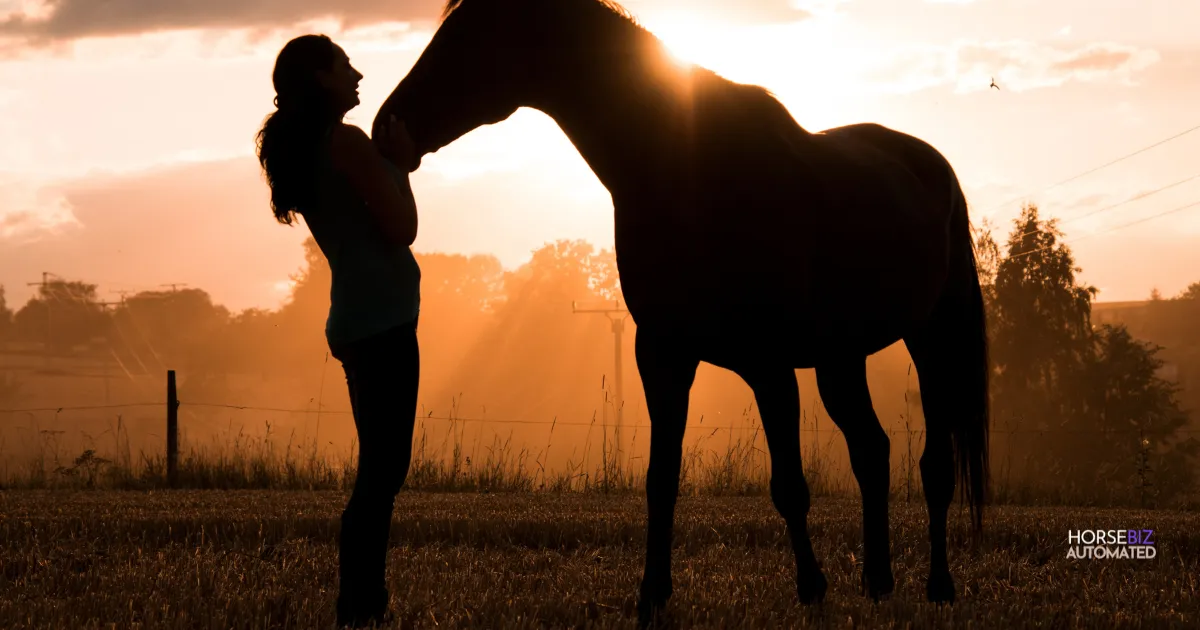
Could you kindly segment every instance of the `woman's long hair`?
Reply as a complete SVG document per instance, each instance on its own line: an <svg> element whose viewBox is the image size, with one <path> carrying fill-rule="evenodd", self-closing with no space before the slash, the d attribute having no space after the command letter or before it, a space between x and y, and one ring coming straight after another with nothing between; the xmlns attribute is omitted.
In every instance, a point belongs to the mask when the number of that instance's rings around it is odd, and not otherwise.
<svg viewBox="0 0 1200 630"><path fill-rule="evenodd" d="M317 71L331 71L334 61L333 43L326 35L305 35L293 39L284 46L276 60L272 77L276 95L273 101L277 109L268 116L256 137L258 158L271 192L271 206L276 220L283 224L292 225L296 213L301 213L315 200L319 143L324 130L335 119L329 92L318 82Z"/></svg>

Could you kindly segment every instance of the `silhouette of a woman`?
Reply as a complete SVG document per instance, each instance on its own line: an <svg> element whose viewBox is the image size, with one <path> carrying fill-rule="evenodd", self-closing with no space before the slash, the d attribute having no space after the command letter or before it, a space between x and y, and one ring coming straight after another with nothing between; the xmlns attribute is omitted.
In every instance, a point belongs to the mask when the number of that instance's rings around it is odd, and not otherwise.
<svg viewBox="0 0 1200 630"><path fill-rule="evenodd" d="M388 593L385 581L386 553L395 498L409 470L420 362L416 330L419 307L420 270L410 248L419 226L407 172L413 163L412 143L402 122L391 119L388 134L374 142L358 127L342 122L346 113L360 103L357 90L362 75L352 67L345 52L324 35L305 35L289 41L278 55L273 72L276 111L267 118L258 135L258 156L270 187L272 212L280 223L292 225L296 215L302 216L332 270L331 302L325 332L331 352L344 366L358 439L358 470L353 492L342 515L339 554L338 625L360 626L383 621L388 612Z"/></svg>

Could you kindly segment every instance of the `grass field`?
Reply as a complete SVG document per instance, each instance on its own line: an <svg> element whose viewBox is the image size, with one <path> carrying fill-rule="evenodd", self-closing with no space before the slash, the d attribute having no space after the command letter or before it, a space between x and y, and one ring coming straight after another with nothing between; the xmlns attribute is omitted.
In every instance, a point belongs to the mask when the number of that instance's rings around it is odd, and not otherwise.
<svg viewBox="0 0 1200 630"><path fill-rule="evenodd" d="M990 510L985 539L972 551L965 535L965 514L951 513L951 566L959 587L959 603L939 610L923 602L928 548L922 503L892 505L893 549L898 590L891 600L875 605L857 594L861 566L859 504L855 499L816 499L809 526L831 587L824 606L808 610L796 604L792 562L783 525L767 497L681 497L676 521L675 590L670 619L680 627L919 627L1170 628L1200 624L1200 514L1181 512L1002 506ZM0 628L319 628L333 625L338 519L345 495L337 491L126 491L23 490L0 492ZM430 493L403 491L398 499L389 558L389 576L397 627L635 627L634 598L641 573L644 500L636 495L605 496L599 493ZM1066 558L1068 529L1154 529L1158 556L1150 560L1076 560Z"/></svg>

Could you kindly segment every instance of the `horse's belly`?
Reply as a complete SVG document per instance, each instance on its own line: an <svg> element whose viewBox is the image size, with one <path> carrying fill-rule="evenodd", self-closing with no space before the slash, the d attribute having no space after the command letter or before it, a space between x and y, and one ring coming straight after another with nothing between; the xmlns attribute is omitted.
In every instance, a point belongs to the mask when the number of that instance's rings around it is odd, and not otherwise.
<svg viewBox="0 0 1200 630"><path fill-rule="evenodd" d="M803 233L780 230L704 248L662 245L643 255L618 249L618 263L624 295L636 324L661 323L679 334L737 344L769 344L804 362L842 348L870 354L892 344L928 315L943 285L947 267L945 228L910 226L871 230L831 230Z"/></svg>
<svg viewBox="0 0 1200 630"><path fill-rule="evenodd" d="M724 248L729 263L715 265L712 274L720 277L722 267L729 268L728 289L751 301L781 301L790 308L817 314L817 320L846 321L871 321L881 317L890 320L923 305L939 290L948 267L948 237L945 220L932 216L919 220L893 214L861 212L854 216L823 218L743 237L736 246Z"/></svg>

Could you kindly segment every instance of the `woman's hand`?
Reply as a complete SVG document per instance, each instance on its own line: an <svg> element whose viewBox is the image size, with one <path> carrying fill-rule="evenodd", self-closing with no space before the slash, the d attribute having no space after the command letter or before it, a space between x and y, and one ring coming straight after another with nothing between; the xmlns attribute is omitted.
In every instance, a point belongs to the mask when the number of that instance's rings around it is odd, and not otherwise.
<svg viewBox="0 0 1200 630"><path fill-rule="evenodd" d="M381 154L407 173L413 162L415 150L412 139L408 132L404 122L391 115L389 119L383 140L379 147Z"/></svg>

